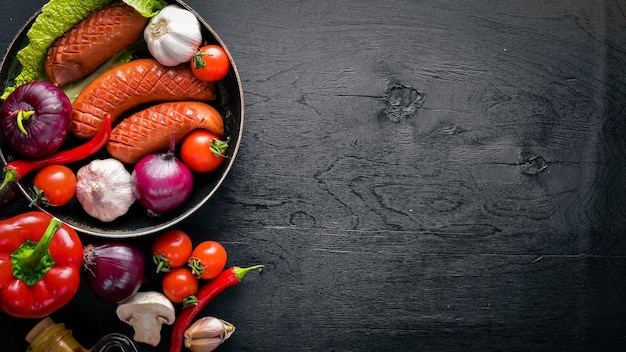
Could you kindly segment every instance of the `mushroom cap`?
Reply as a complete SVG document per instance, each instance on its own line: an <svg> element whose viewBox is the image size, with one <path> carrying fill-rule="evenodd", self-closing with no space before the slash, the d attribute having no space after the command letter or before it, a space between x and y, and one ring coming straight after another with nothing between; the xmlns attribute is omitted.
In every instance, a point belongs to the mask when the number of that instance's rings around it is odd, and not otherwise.
<svg viewBox="0 0 626 352"><path fill-rule="evenodd" d="M138 292L119 304L116 310L119 319L126 321L129 316L134 312L139 311L144 311L159 316L165 324L172 324L175 319L175 309L171 301L166 296L159 292L155 291L146 291L144 292Z"/></svg>
<svg viewBox="0 0 626 352"><path fill-rule="evenodd" d="M134 340L155 346L159 343L161 338L160 334L163 323L170 325L175 321L175 310L172 302L159 292L153 291L147 291L145 292L139 292L119 304L116 310L118 318L132 326L135 332Z"/></svg>

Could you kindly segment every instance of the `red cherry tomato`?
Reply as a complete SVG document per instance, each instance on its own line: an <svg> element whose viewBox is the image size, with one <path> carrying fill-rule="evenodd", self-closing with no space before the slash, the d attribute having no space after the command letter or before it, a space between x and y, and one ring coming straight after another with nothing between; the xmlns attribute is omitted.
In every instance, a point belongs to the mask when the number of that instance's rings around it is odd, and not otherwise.
<svg viewBox="0 0 626 352"><path fill-rule="evenodd" d="M227 253L224 247L219 243L215 241L204 241L196 246L192 252L189 262L189 264L192 269L193 274L197 277L203 279L211 279L219 275L223 270L227 261Z"/></svg>
<svg viewBox="0 0 626 352"><path fill-rule="evenodd" d="M212 82L218 81L225 77L230 68L230 62L228 56L223 48L217 45L206 45L198 49L191 60L191 68L194 75L199 79L203 81Z"/></svg>
<svg viewBox="0 0 626 352"><path fill-rule="evenodd" d="M74 196L76 192L76 177L72 170L63 165L51 165L41 169L35 176L33 184L38 190L42 191L47 199L47 204L55 206L61 206L67 204Z"/></svg>
<svg viewBox="0 0 626 352"><path fill-rule="evenodd" d="M228 146L228 141L221 141L218 136L206 129L197 129L187 135L181 144L180 153L182 161L192 170L198 172L207 172L215 170L220 166L224 159L224 153Z"/></svg>
<svg viewBox="0 0 626 352"><path fill-rule="evenodd" d="M198 280L187 267L184 267L174 269L163 276L162 285L164 295L171 301L175 303L181 303L186 299L196 294L199 285Z"/></svg>
<svg viewBox="0 0 626 352"><path fill-rule="evenodd" d="M177 268L186 264L192 252L193 246L191 239L185 232L178 230L168 230L158 235L153 242L151 248L154 262L157 266L157 272L166 272L173 268Z"/></svg>

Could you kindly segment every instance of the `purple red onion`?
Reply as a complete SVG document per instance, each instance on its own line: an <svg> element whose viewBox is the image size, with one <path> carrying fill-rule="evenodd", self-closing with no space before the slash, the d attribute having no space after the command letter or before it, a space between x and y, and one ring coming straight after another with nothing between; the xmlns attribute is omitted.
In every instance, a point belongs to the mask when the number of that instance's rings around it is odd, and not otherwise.
<svg viewBox="0 0 626 352"><path fill-rule="evenodd" d="M84 251L84 259L83 264L87 284L94 294L101 299L108 302L120 302L135 294L143 283L145 266L145 256L142 250L138 246L124 243L109 243L101 245L86 245Z"/></svg>
<svg viewBox="0 0 626 352"><path fill-rule="evenodd" d="M69 133L72 116L72 107L69 99L63 91L48 81L34 81L21 85L7 97L0 109L0 127L9 146L19 153L31 157L44 157L50 155L59 149Z"/></svg>
<svg viewBox="0 0 626 352"><path fill-rule="evenodd" d="M191 194L194 185L193 176L189 168L176 158L175 153L175 137L173 132L168 152L160 154L153 154L146 156L139 161L135 166L132 173L133 191L137 201L145 207L151 215L156 215L175 208L185 202Z"/></svg>

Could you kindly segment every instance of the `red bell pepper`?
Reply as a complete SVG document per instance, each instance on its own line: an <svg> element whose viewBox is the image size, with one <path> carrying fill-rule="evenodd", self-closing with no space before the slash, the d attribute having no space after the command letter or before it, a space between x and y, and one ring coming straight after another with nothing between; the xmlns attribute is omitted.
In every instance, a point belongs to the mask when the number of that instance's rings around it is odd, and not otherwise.
<svg viewBox="0 0 626 352"><path fill-rule="evenodd" d="M67 304L74 296L79 288L81 267L83 258L83 246L75 230L45 212L31 211L0 221L0 309L9 315L20 318L40 318L48 315Z"/></svg>

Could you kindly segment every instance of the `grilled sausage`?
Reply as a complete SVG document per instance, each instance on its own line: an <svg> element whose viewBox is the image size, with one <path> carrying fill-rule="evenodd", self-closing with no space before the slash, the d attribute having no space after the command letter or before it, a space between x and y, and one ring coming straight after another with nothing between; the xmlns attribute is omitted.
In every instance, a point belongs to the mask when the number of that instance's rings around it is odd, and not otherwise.
<svg viewBox="0 0 626 352"><path fill-rule="evenodd" d="M68 83L76 81L84 77L118 52L141 38L148 20L131 7L120 1L106 6L95 12L76 25L62 36L49 48L45 63L45 72L52 83L58 86L62 86Z"/></svg>
<svg viewBox="0 0 626 352"><path fill-rule="evenodd" d="M168 102L155 105L136 113L122 120L113 130L106 148L111 156L125 163L130 164L138 162L142 157L152 153L166 150L171 140L172 132L175 132L176 141L180 142L188 133L197 128L204 128L219 136L224 133L224 124L220 113L213 107L205 103L193 101L179 101L175 102Z"/></svg>
<svg viewBox="0 0 626 352"><path fill-rule="evenodd" d="M83 89L72 105L73 110L72 133L81 138L91 138L100 128L106 115L110 115L113 121L117 120L121 114L144 103L186 100L206 101L215 99L215 87L213 83L199 81L193 74L188 63L172 67L165 67L152 58L134 60L111 69L100 76Z"/></svg>

